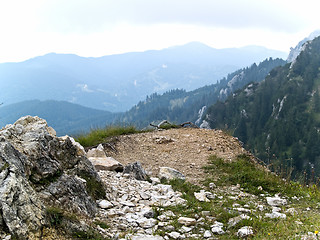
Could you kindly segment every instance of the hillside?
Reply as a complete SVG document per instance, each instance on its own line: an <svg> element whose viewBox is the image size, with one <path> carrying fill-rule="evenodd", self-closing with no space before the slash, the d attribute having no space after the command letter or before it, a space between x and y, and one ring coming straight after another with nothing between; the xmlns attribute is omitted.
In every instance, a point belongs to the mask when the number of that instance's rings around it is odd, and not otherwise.
<svg viewBox="0 0 320 240"><path fill-rule="evenodd" d="M114 114L106 111L98 110L89 108L63 101L57 101L49 100L47 101L31 100L9 105L4 104L4 105L0 107L0 126L4 127L7 124L12 124L21 117L26 115L37 116L46 119L50 125L56 130L58 136L69 134L77 134L90 131L92 129L99 127L103 127L112 121Z"/></svg>
<svg viewBox="0 0 320 240"><path fill-rule="evenodd" d="M25 116L13 124L1 129L0 156L1 173L0 184L3 191L0 191L1 214L0 237L4 239L23 239L98 240L109 240L113 239L126 240L217 239L318 239L320 192L316 186L307 187L282 179L257 163L256 159L245 151L237 139L219 130L214 130L183 128L149 132L103 139L98 147L91 147L86 150L71 137L56 137L54 129L48 126L45 120L35 117ZM148 177L144 168L152 171ZM141 164L136 161L141 159Z"/></svg>
<svg viewBox="0 0 320 240"><path fill-rule="evenodd" d="M87 107L115 112L126 111L135 104L154 92L162 93L175 88L183 88L190 91L208 84L214 83L229 73L235 70L263 60L267 57L286 57L285 53L254 46L241 48L227 49L215 49L200 43L190 43L183 46L179 46L166 49L106 56L95 58L87 58L69 54L57 54L53 53L16 63L6 63L0 64L0 84L5 91L1 97L1 101L8 105L14 103L33 99L66 101L82 105Z"/></svg>
<svg viewBox="0 0 320 240"><path fill-rule="evenodd" d="M179 123L190 121L195 122L198 120L197 124L201 125L200 121L207 107L213 104L217 101L226 99L230 94L251 82L261 82L273 68L284 65L286 62L281 59L275 59L269 58L258 64L253 64L249 67L243 68L227 75L227 77L223 78L215 84L202 87L192 91L179 90L179 89L169 91L163 94L159 94L155 93L147 97L145 101L141 101L128 111L116 117L117 121L132 124L141 127L146 127L152 122L158 122L166 119L172 122Z"/></svg>
<svg viewBox="0 0 320 240"><path fill-rule="evenodd" d="M220 102L209 108L206 119L212 128L221 128L231 132L245 143L246 147L252 151L255 155L262 159L268 164L272 164L275 171L281 172L298 177L305 178L303 172L306 171L308 178L313 179L315 175L319 177L320 171L319 165L320 155L319 147L320 141L319 131L320 123L320 111L319 107L320 99L319 95L320 87L319 73L320 61L320 37L308 42L303 46L303 50L294 62L272 70L263 82L250 84L240 91L238 91L224 102Z"/></svg>

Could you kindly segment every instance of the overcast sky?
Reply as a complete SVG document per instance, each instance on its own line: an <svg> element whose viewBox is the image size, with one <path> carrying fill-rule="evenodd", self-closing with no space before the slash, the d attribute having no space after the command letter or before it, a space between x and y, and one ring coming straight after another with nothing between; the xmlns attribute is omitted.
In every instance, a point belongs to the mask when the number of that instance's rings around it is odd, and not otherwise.
<svg viewBox="0 0 320 240"><path fill-rule="evenodd" d="M249 45L259 45L288 52L290 48L295 46L298 42L315 30L320 28L319 0L305 0L301 1L293 0L0 0L0 62L19 61L52 52L63 53L73 53L81 56L94 57L124 52L166 48L170 46L181 45L193 41L199 41L216 48L239 47Z"/></svg>

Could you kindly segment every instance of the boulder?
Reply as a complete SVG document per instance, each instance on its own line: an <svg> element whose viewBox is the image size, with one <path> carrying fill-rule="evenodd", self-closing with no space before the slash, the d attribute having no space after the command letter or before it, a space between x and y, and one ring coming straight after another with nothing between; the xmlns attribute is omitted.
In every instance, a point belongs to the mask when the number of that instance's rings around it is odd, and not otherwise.
<svg viewBox="0 0 320 240"><path fill-rule="evenodd" d="M97 171L101 170L114 171L119 172L123 171L123 165L119 162L114 159L114 158L104 156L106 157L89 157L89 159L92 163Z"/></svg>
<svg viewBox="0 0 320 240"><path fill-rule="evenodd" d="M241 238L248 237L248 236L253 234L253 230L251 226L245 226L241 228L240 228L237 233L237 236Z"/></svg>
<svg viewBox="0 0 320 240"><path fill-rule="evenodd" d="M190 226L195 225L197 221L195 220L197 219L185 217L181 217L178 219L178 223L179 223L185 226Z"/></svg>
<svg viewBox="0 0 320 240"><path fill-rule="evenodd" d="M97 148L93 148L88 151L86 155L89 158L102 158L106 157L106 155L103 147L102 144L99 144Z"/></svg>
<svg viewBox="0 0 320 240"><path fill-rule="evenodd" d="M148 177L145 171L140 162L137 161L137 162L132 163L125 166L123 172L123 173L127 173L134 177L135 179L140 180L148 180Z"/></svg>
<svg viewBox="0 0 320 240"><path fill-rule="evenodd" d="M184 181L185 180L185 176L180 172L172 168L168 167L160 167L159 172L159 178L162 179L172 180L175 179L180 179Z"/></svg>
<svg viewBox="0 0 320 240"><path fill-rule="evenodd" d="M0 164L1 168L0 177L0 192L1 220L0 227L3 229L8 229L11 234L17 235L26 240L29 232L36 232L40 230L43 224L45 224L45 209L36 192L31 186L26 177L25 166L27 159L2 137L0 143Z"/></svg>
<svg viewBox="0 0 320 240"><path fill-rule="evenodd" d="M107 157L106 155L103 147L102 144L99 144L97 148L93 148L88 151L86 155L90 161L91 161L97 171L102 170L113 171L122 172L123 170L123 165L119 162L115 160L115 159L111 157Z"/></svg>
<svg viewBox="0 0 320 240"><path fill-rule="evenodd" d="M60 138L56 137L55 132L51 127L48 127L46 121L37 117L26 116L0 130L0 210L2 214L0 216L0 226L3 229L8 229L11 234L18 236L22 239L29 239L30 235L42 228L48 221L46 208L52 206L66 211L88 216L94 216L97 211L97 205L95 200L105 198L105 187L90 161L86 157L81 147L71 137L64 137Z"/></svg>

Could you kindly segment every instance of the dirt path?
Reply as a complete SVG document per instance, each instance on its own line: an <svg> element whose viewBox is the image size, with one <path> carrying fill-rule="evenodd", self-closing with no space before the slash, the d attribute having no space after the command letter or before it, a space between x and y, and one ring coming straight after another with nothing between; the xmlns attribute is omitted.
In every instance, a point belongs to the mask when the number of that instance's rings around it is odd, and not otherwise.
<svg viewBox="0 0 320 240"><path fill-rule="evenodd" d="M111 149L107 150L107 155L114 158L125 165L136 161L140 161L144 168L153 176L157 176L160 167L171 167L183 173L190 182L196 183L204 176L202 167L208 163L208 159L210 155L215 155L229 160L233 159L238 155L246 152L241 146L237 139L233 138L219 130L213 130L186 128L179 129L172 129L117 137L115 144L116 152Z"/></svg>

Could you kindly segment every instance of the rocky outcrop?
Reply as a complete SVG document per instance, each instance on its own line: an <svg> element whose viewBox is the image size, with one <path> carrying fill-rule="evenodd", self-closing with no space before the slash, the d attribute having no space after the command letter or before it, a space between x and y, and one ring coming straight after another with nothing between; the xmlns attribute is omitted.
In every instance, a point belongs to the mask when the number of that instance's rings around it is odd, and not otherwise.
<svg viewBox="0 0 320 240"><path fill-rule="evenodd" d="M46 207L50 206L58 208L74 213L89 216L94 216L97 211L97 205L95 200L105 197L105 191L104 186L99 176L91 163L83 154L84 152L80 145L76 144L73 139L69 137L59 138L55 136L55 132L52 128L48 127L46 121L37 117L27 116L19 119L16 123L7 126L0 131L0 194L1 228L23 239L28 239L31 233L40 231L43 225L47 224L46 215Z"/></svg>
<svg viewBox="0 0 320 240"><path fill-rule="evenodd" d="M45 210L35 190L31 186L26 178L25 165L27 159L2 137L0 143L0 163L1 167L0 178L0 192L1 222L0 227L7 230L11 233L20 236L25 239L27 238L30 232L37 232L45 222Z"/></svg>

